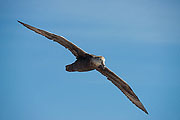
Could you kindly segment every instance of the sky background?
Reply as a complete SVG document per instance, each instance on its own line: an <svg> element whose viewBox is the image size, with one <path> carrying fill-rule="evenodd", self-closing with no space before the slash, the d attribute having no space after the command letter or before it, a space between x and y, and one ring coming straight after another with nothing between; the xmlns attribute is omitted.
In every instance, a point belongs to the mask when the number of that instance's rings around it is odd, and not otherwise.
<svg viewBox="0 0 180 120"><path fill-rule="evenodd" d="M1 0L0 9L0 33L1 37L0 44L0 119L3 120L111 120L180 120L180 114L180 44L180 0ZM34 26L63 36L86 51L92 54L105 56L106 60L106 65L129 84L140 99L150 114L147 115L130 102L115 86L97 71L78 73L79 72L70 73L65 71L65 65L69 64L76 60L70 52L60 45L45 38L29 30L18 23L17 19Z"/></svg>

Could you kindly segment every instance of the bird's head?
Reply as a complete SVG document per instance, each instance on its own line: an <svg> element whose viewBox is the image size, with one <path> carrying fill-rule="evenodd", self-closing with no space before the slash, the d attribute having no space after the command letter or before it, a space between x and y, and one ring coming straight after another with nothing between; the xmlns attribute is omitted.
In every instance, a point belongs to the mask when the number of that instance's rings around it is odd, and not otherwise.
<svg viewBox="0 0 180 120"><path fill-rule="evenodd" d="M105 65L105 58L102 56L95 56L94 58L93 56L92 62L95 67L104 67Z"/></svg>

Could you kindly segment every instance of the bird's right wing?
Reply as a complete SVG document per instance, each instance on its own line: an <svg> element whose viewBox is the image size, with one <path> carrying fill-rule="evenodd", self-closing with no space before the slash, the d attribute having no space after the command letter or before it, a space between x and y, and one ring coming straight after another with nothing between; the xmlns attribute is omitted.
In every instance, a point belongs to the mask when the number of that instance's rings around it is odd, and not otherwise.
<svg viewBox="0 0 180 120"><path fill-rule="evenodd" d="M114 73L106 67L102 68L102 67L95 69L100 72L102 74L107 77L108 81L109 80L123 92L128 98L131 102L135 104L135 105L146 113L148 114L147 110L145 109L143 105L140 101L136 95L127 83L120 78Z"/></svg>
<svg viewBox="0 0 180 120"><path fill-rule="evenodd" d="M74 56L75 54L76 58L77 58L81 56L82 56L82 57L87 55L87 53L78 47L77 46L66 39L64 37L56 35L40 29L34 27L24 23L20 21L17 21L20 23L24 26L33 31L46 37L47 38L59 43L60 44L71 51Z"/></svg>

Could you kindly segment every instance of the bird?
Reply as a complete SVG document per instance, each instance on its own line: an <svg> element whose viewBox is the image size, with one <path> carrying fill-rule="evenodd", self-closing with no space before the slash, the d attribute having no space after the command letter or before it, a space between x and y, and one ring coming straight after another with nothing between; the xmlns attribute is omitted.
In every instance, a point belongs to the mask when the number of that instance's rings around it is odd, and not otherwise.
<svg viewBox="0 0 180 120"><path fill-rule="evenodd" d="M63 36L59 36L55 34L40 29L24 23L18 20L17 20L18 22L27 28L45 37L58 43L66 48L76 57L76 61L74 63L64 66L66 67L66 71L71 72L85 72L93 70L97 70L99 72L103 75L110 81L125 94L130 101L147 114L149 113L147 111L139 99L128 84L123 80L119 77L113 72L105 65L105 58L102 56L97 56L86 52L77 46L73 43L69 41L65 38Z"/></svg>

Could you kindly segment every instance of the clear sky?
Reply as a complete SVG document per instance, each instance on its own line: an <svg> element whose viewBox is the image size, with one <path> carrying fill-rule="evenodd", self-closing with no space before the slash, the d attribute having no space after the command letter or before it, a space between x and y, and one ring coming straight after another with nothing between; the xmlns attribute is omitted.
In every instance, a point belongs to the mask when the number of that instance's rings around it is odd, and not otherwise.
<svg viewBox="0 0 180 120"><path fill-rule="evenodd" d="M180 120L180 21L180 0L2 0L0 6L0 33L1 37L0 44L0 110L0 119L3 120L111 120ZM76 59L71 53L60 45L45 38L31 31L19 24L16 20L20 20L24 22L37 27L63 36L88 52L97 55L103 55L106 59L106 65L129 84L140 99L150 114L147 115L130 102L125 95L103 76L96 71L80 73L70 73L65 71L65 65L72 63Z"/></svg>

